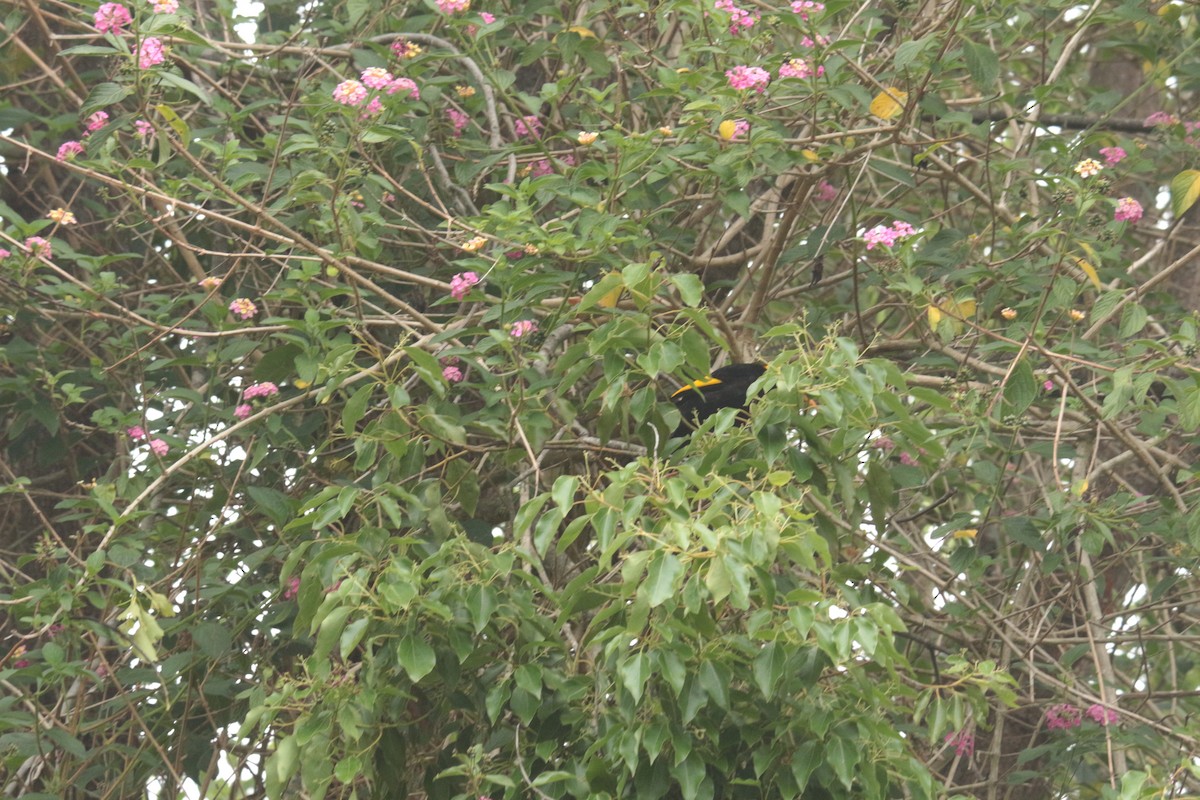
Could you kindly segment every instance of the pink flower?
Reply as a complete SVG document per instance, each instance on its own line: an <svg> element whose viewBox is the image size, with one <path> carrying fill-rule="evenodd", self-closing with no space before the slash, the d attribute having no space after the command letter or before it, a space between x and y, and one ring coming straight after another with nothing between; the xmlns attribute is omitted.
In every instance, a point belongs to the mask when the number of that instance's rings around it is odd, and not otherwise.
<svg viewBox="0 0 1200 800"><path fill-rule="evenodd" d="M300 578L297 576L293 576L288 581L287 586L282 596L284 600L291 600L297 595L301 584Z"/></svg>
<svg viewBox="0 0 1200 800"><path fill-rule="evenodd" d="M750 123L744 118L735 121L733 134L731 138L735 140L741 139L748 135L750 130Z"/></svg>
<svg viewBox="0 0 1200 800"><path fill-rule="evenodd" d="M367 90L362 84L354 80L347 80L340 83L332 92L333 99L339 103L350 106L358 106L367 98Z"/></svg>
<svg viewBox="0 0 1200 800"><path fill-rule="evenodd" d="M1047 392L1053 391L1055 389L1055 385L1052 380L1046 379L1043 384L1043 390Z"/></svg>
<svg viewBox="0 0 1200 800"><path fill-rule="evenodd" d="M1078 708L1070 704L1063 704L1052 705L1045 713L1046 725L1048 729L1053 730L1057 729L1066 730L1080 726L1082 722L1082 714Z"/></svg>
<svg viewBox="0 0 1200 800"><path fill-rule="evenodd" d="M256 383L246 388L243 393L243 397L248 400L259 398L268 398L279 394L279 390L276 384L272 382L264 382L260 383Z"/></svg>
<svg viewBox="0 0 1200 800"><path fill-rule="evenodd" d="M1162 125L1174 125L1179 123L1179 118L1176 116L1163 111L1159 111L1151 114L1144 120L1143 125L1147 127L1156 127Z"/></svg>
<svg viewBox="0 0 1200 800"><path fill-rule="evenodd" d="M129 438L136 441L146 438L146 431L140 426L136 425L127 429L127 434Z"/></svg>
<svg viewBox="0 0 1200 800"><path fill-rule="evenodd" d="M534 139L539 139L543 128L541 121L534 115L527 115L514 122L514 129L519 137Z"/></svg>
<svg viewBox="0 0 1200 800"><path fill-rule="evenodd" d="M154 13L171 14L177 12L179 7L177 0L152 0Z"/></svg>
<svg viewBox="0 0 1200 800"><path fill-rule="evenodd" d="M162 41L155 37L148 37L143 39L139 47L138 56L138 64L141 69L148 69L162 63L165 59Z"/></svg>
<svg viewBox="0 0 1200 800"><path fill-rule="evenodd" d="M887 436L879 436L872 444L872 446L885 452L890 452L896 447L894 440Z"/></svg>
<svg viewBox="0 0 1200 800"><path fill-rule="evenodd" d="M482 20L486 24L490 24L495 22L496 18L494 15L488 12L481 12L480 16Z"/></svg>
<svg viewBox="0 0 1200 800"><path fill-rule="evenodd" d="M815 199L819 202L826 203L831 202L837 198L838 194L837 188L825 180L821 180L815 192Z"/></svg>
<svg viewBox="0 0 1200 800"><path fill-rule="evenodd" d="M364 108L360 118L364 119L371 116L378 114L384 109L380 98L376 96L371 98L370 100ZM363 207L361 203L355 207Z"/></svg>
<svg viewBox="0 0 1200 800"><path fill-rule="evenodd" d="M11 251L0 247L0 259L8 258L11 254Z"/></svg>
<svg viewBox="0 0 1200 800"><path fill-rule="evenodd" d="M1128 156L1123 148L1114 146L1101 148L1099 152L1105 159L1107 165L1111 166L1116 164Z"/></svg>
<svg viewBox="0 0 1200 800"><path fill-rule="evenodd" d="M770 74L763 68L740 65L726 71L726 76L731 87L738 90L755 89L759 94L763 92L770 80Z"/></svg>
<svg viewBox="0 0 1200 800"><path fill-rule="evenodd" d="M455 300L463 300L466 296L471 288L480 282L479 276L473 271L456 274L452 279L450 283L451 288L450 293Z"/></svg>
<svg viewBox="0 0 1200 800"><path fill-rule="evenodd" d="M1075 165L1074 170L1081 178L1088 178L1098 174L1105 167L1093 159L1089 158L1081 161Z"/></svg>
<svg viewBox="0 0 1200 800"><path fill-rule="evenodd" d="M72 140L63 143L58 149L56 156L57 161L70 161L84 152L84 146L78 141Z"/></svg>
<svg viewBox="0 0 1200 800"><path fill-rule="evenodd" d="M530 175L535 178L549 175L554 173L554 169L550 160L546 159L540 159L531 166Z"/></svg>
<svg viewBox="0 0 1200 800"><path fill-rule="evenodd" d="M386 94L391 95L400 92L407 92L410 100L420 100L420 92L415 82L411 79L404 77L399 77L391 81L386 88Z"/></svg>
<svg viewBox="0 0 1200 800"><path fill-rule="evenodd" d="M454 137L461 137L464 130L468 125L470 120L468 115L454 108L445 108L445 114L449 119L454 129Z"/></svg>
<svg viewBox="0 0 1200 800"><path fill-rule="evenodd" d="M383 89L394 80L393 74L381 67L371 67L364 70L361 74L361 81L366 87L376 89Z"/></svg>
<svg viewBox="0 0 1200 800"><path fill-rule="evenodd" d="M120 34L125 26L132 22L132 18L128 9L123 5L111 2L102 4L94 14L93 19L94 26L100 33L107 33Z"/></svg>
<svg viewBox="0 0 1200 800"><path fill-rule="evenodd" d="M229 311L236 317L244 321L252 318L257 312L257 307L252 301L246 298L237 298L229 303Z"/></svg>
<svg viewBox="0 0 1200 800"><path fill-rule="evenodd" d="M900 240L916 233L910 224L896 219L890 228L879 224L862 235L866 244L866 249L870 250L879 245L890 247Z"/></svg>
<svg viewBox="0 0 1200 800"><path fill-rule="evenodd" d="M791 5L791 10L805 20L808 19L809 12L815 13L825 10L825 4L811 0L795 0Z"/></svg>
<svg viewBox="0 0 1200 800"><path fill-rule="evenodd" d="M392 43L391 48L395 56L400 59L409 59L414 58L422 52L422 48L416 43L407 41L403 39L398 39Z"/></svg>
<svg viewBox="0 0 1200 800"><path fill-rule="evenodd" d="M52 247L50 241L38 236L34 236L26 239L24 245L31 255L48 259L52 257Z"/></svg>
<svg viewBox="0 0 1200 800"><path fill-rule="evenodd" d="M450 14L467 11L470 6L470 0L436 0L436 4L441 11L446 14Z"/></svg>
<svg viewBox="0 0 1200 800"><path fill-rule="evenodd" d="M1085 713L1087 716L1097 723L1104 726L1115 724L1119 719L1119 715L1116 710L1107 708L1099 704L1094 704L1089 706Z"/></svg>
<svg viewBox="0 0 1200 800"><path fill-rule="evenodd" d="M791 77L803 79L811 77L814 75L819 76L824 75L824 67L819 65L813 70L805 59L793 58L784 63L780 68L778 73L780 78L786 78Z"/></svg>
<svg viewBox="0 0 1200 800"><path fill-rule="evenodd" d="M901 463L906 466L915 466L918 462L916 458L906 451L900 454L899 459Z"/></svg>
<svg viewBox="0 0 1200 800"><path fill-rule="evenodd" d="M717 10L724 11L730 14L730 21L729 30L731 34L736 35L740 33L742 29L748 29L761 19L759 15L747 11L735 5L733 0L716 0L714 6Z"/></svg>
<svg viewBox="0 0 1200 800"><path fill-rule="evenodd" d="M442 374L444 379L450 383L456 383L462 381L464 377L462 371L459 367L451 365L443 367Z"/></svg>
<svg viewBox="0 0 1200 800"><path fill-rule="evenodd" d="M1137 201L1130 197L1125 197L1118 200L1114 215L1114 221L1121 221L1136 222L1142 218L1143 214L1143 207Z"/></svg>
<svg viewBox="0 0 1200 800"><path fill-rule="evenodd" d="M169 452L169 446L163 439L151 439L149 443L150 448L156 456L163 457Z"/></svg>
<svg viewBox="0 0 1200 800"><path fill-rule="evenodd" d="M511 324L510 333L513 338L520 338L528 335L536 331L537 327L536 323L530 320L520 320Z"/></svg>
<svg viewBox="0 0 1200 800"><path fill-rule="evenodd" d="M238 404L233 411L234 416L239 420L243 420L249 417L253 410L251 404Z"/></svg>
<svg viewBox="0 0 1200 800"><path fill-rule="evenodd" d="M961 757L965 756L969 758L974 754L975 746L975 740L973 734L964 731L952 732L947 733L944 738L944 741L953 745L955 749L956 756Z"/></svg>
<svg viewBox="0 0 1200 800"><path fill-rule="evenodd" d="M826 36L819 34L818 33L814 42L813 38L806 35L800 41L801 46L808 48L812 48L818 45L825 46L829 44L831 40Z"/></svg>
<svg viewBox="0 0 1200 800"><path fill-rule="evenodd" d="M154 134L154 128L151 123L142 119L134 121L135 128L138 135L144 137Z"/></svg>
<svg viewBox="0 0 1200 800"><path fill-rule="evenodd" d="M97 111L88 117L85 123L86 131L93 132L99 130L106 124L109 119L109 115L103 111Z"/></svg>
<svg viewBox="0 0 1200 800"><path fill-rule="evenodd" d="M214 290L220 286L222 282L221 278L214 276L207 276L198 282L199 287L208 291Z"/></svg>

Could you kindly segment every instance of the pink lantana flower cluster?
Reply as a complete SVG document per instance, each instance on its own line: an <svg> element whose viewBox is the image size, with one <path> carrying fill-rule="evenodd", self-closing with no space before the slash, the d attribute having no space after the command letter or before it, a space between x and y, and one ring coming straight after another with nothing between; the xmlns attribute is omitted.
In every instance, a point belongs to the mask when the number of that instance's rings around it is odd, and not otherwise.
<svg viewBox="0 0 1200 800"><path fill-rule="evenodd" d="M451 280L450 284L451 288L450 293L455 300L463 300L467 295L472 287L480 282L480 277L472 271L456 274Z"/></svg>
<svg viewBox="0 0 1200 800"><path fill-rule="evenodd" d="M815 191L814 197L818 202L827 203L836 199L838 195L838 189L826 180L822 179L818 185Z"/></svg>
<svg viewBox="0 0 1200 800"><path fill-rule="evenodd" d="M1114 214L1114 221L1121 221L1136 222L1142 218L1143 214L1143 208L1140 203L1131 197L1124 197L1117 201L1117 205Z"/></svg>
<svg viewBox="0 0 1200 800"><path fill-rule="evenodd" d="M436 4L442 13L449 14L461 13L470 9L470 0L436 0Z"/></svg>
<svg viewBox="0 0 1200 800"><path fill-rule="evenodd" d="M521 338L529 335L535 332L538 328L536 322L529 320L520 320L511 324L510 331L510 335L514 338Z"/></svg>
<svg viewBox="0 0 1200 800"><path fill-rule="evenodd" d="M1119 720L1119 712L1099 704L1093 704L1083 711L1071 704L1062 703L1050 706L1045 712L1046 728L1052 730L1067 730L1081 726L1085 716L1100 725L1105 726L1116 724Z"/></svg>
<svg viewBox="0 0 1200 800"><path fill-rule="evenodd" d="M243 321L251 319L256 315L258 310L256 305L252 301L247 298L237 298L229 303L229 310L232 315Z"/></svg>
<svg viewBox="0 0 1200 800"><path fill-rule="evenodd" d="M1111 166L1115 165L1127 157L1127 152L1122 148L1117 146L1100 148L1099 152L1101 156L1105 158L1106 165Z"/></svg>
<svg viewBox="0 0 1200 800"><path fill-rule="evenodd" d="M770 82L770 75L764 68L740 65L727 70L725 74L731 87L738 90L754 89L761 94Z"/></svg>
<svg viewBox="0 0 1200 800"><path fill-rule="evenodd" d="M31 255L48 259L53 255L51 242L42 237L36 236L26 238L23 244Z"/></svg>
<svg viewBox="0 0 1200 800"><path fill-rule="evenodd" d="M179 3L175 0L152 0L152 7L154 12L161 14L172 14L177 12L179 8Z"/></svg>
<svg viewBox="0 0 1200 800"><path fill-rule="evenodd" d="M945 734L944 741L952 745L955 749L956 756L969 758L974 754L975 748L975 739L974 735L966 731L952 731Z"/></svg>
<svg viewBox="0 0 1200 800"><path fill-rule="evenodd" d="M160 39L156 37L147 37L141 41L138 51L138 66L142 69L149 69L161 63L165 60L165 55L163 45Z"/></svg>
<svg viewBox="0 0 1200 800"><path fill-rule="evenodd" d="M731 18L729 29L730 33L736 35L744 29L749 29L760 20L760 15L748 11L735 5L734 0L715 0L714 7L718 10L729 13Z"/></svg>
<svg viewBox="0 0 1200 800"><path fill-rule="evenodd" d="M359 80L349 79L338 84L331 94L336 102L353 107L359 107L366 103L364 110L365 114L374 114L380 112L383 108L379 93L390 95L403 93L413 100L420 100L420 91L415 82L410 78L394 76L390 71L380 67L370 67L362 71Z"/></svg>
<svg viewBox="0 0 1200 800"><path fill-rule="evenodd" d="M245 389L242 396L243 401L265 400L280 394L277 385L272 382L263 382L253 384ZM250 402L243 402L235 407L233 414L238 420L243 420L249 417L253 412L253 407Z"/></svg>
<svg viewBox="0 0 1200 800"><path fill-rule="evenodd" d="M910 224L896 219L891 226L878 225L864 233L863 239L866 243L866 249L870 250L879 244L889 247L893 246L896 242L915 234L915 230Z"/></svg>
<svg viewBox="0 0 1200 800"><path fill-rule="evenodd" d="M825 4L811 0L795 0L791 4L791 10L805 20L808 20L810 13L817 13L825 10Z"/></svg>
<svg viewBox="0 0 1200 800"><path fill-rule="evenodd" d="M109 115L103 111L96 111L85 120L85 127L87 132L94 132L100 130L109 121Z"/></svg>
<svg viewBox="0 0 1200 800"><path fill-rule="evenodd" d="M62 144L58 149L56 156L57 161L70 161L84 152L84 145L80 142L73 139Z"/></svg>
<svg viewBox="0 0 1200 800"><path fill-rule="evenodd" d="M462 369L458 366L460 358L453 356L442 359L443 368L442 373L443 377L447 382L452 383L460 382L465 378Z"/></svg>
<svg viewBox="0 0 1200 800"><path fill-rule="evenodd" d="M451 107L445 108L445 113L450 122L453 127L453 134L456 138L461 137L464 131L469 124L470 120L469 116L465 113Z"/></svg>
<svg viewBox="0 0 1200 800"><path fill-rule="evenodd" d="M108 2L101 5L93 15L93 25L101 33L112 33L117 36L122 33L125 26L131 24L132 17L129 11L125 6L117 3Z"/></svg>
<svg viewBox="0 0 1200 800"><path fill-rule="evenodd" d="M392 43L391 48L394 55L399 59L409 59L417 57L423 50L418 44L402 39L398 39Z"/></svg>
<svg viewBox="0 0 1200 800"><path fill-rule="evenodd" d="M542 122L534 115L526 115L514 121L514 129L517 135L522 138L535 139L540 139L544 127Z"/></svg>
<svg viewBox="0 0 1200 800"><path fill-rule="evenodd" d="M823 75L825 71L823 66L819 65L814 68L809 64L807 60L799 58L792 58L785 62L779 69L778 73L780 78L796 78L805 79L814 76L819 76Z"/></svg>
<svg viewBox="0 0 1200 800"><path fill-rule="evenodd" d="M1077 163L1073 169L1082 178L1088 178L1099 174L1105 167L1094 159L1088 158Z"/></svg>
<svg viewBox="0 0 1200 800"><path fill-rule="evenodd" d="M148 440L148 444L151 450L156 456L161 457L165 456L169 450L169 445L163 440L158 438ZM139 441L148 439L148 434L141 425L135 425L128 428L126 432L129 438L134 441Z"/></svg>

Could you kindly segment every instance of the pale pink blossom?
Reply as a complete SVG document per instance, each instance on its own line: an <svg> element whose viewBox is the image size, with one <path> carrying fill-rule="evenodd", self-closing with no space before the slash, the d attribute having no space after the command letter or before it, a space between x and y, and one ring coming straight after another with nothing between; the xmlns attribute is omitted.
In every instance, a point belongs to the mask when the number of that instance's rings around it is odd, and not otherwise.
<svg viewBox="0 0 1200 800"><path fill-rule="evenodd" d="M253 384L244 390L243 395L244 399L268 398L279 394L279 390L276 384L272 382L262 382Z"/></svg>
<svg viewBox="0 0 1200 800"><path fill-rule="evenodd" d="M359 106L367 97L367 90L360 82L353 80L347 80L340 83L332 92L333 99L339 103L350 106Z"/></svg>
<svg viewBox="0 0 1200 800"><path fill-rule="evenodd" d="M470 119L468 115L454 108L449 107L445 109L445 114L449 119L453 127L453 136L460 137L467 126L469 125Z"/></svg>
<svg viewBox="0 0 1200 800"><path fill-rule="evenodd" d="M297 595L301 584L301 580L298 576L294 576L288 579L287 587L282 594L283 600L291 600Z"/></svg>
<svg viewBox="0 0 1200 800"><path fill-rule="evenodd" d="M1112 147L1104 147L1099 150L1100 155L1105 158L1106 165L1111 166L1115 165L1127 157L1126 151L1120 147L1114 146Z"/></svg>
<svg viewBox="0 0 1200 800"><path fill-rule="evenodd" d="M818 185L815 194L815 199L819 202L826 203L831 202L837 198L838 194L837 188L823 178Z"/></svg>
<svg viewBox="0 0 1200 800"><path fill-rule="evenodd" d="M143 119L139 119L134 122L134 124L137 134L142 137L146 137L154 133L154 128L151 123Z"/></svg>
<svg viewBox="0 0 1200 800"><path fill-rule="evenodd" d="M410 100L420 100L420 93L416 83L412 79L404 77L397 77L386 85L386 93L390 95L402 92L407 92Z"/></svg>
<svg viewBox="0 0 1200 800"><path fill-rule="evenodd" d="M790 59L781 66L778 73L780 78L794 78L805 79L815 75L820 76L824 74L824 66L818 65L814 70L805 59L797 58Z"/></svg>
<svg viewBox="0 0 1200 800"><path fill-rule="evenodd" d="M1068 730L1075 727L1079 727L1082 723L1082 712L1075 706L1063 703L1054 705L1047 709L1045 713L1046 727L1051 730L1059 729Z"/></svg>
<svg viewBox="0 0 1200 800"><path fill-rule="evenodd" d="M52 257L52 246L50 242L44 238L39 236L25 238L24 244L26 249L35 257L42 257L48 259Z"/></svg>
<svg viewBox="0 0 1200 800"><path fill-rule="evenodd" d="M492 24L497 19L494 15L488 12L481 12L480 15L482 21L486 24Z"/></svg>
<svg viewBox="0 0 1200 800"><path fill-rule="evenodd" d="M172 14L177 12L179 8L178 0L152 0L152 8L155 13L166 14Z"/></svg>
<svg viewBox="0 0 1200 800"><path fill-rule="evenodd" d="M446 14L451 14L468 11L470 5L470 0L435 0L439 10Z"/></svg>
<svg viewBox="0 0 1200 800"><path fill-rule="evenodd" d="M360 118L365 118L376 115L383 111L382 102L378 96L371 98L363 109ZM363 207L360 203L358 207Z"/></svg>
<svg viewBox="0 0 1200 800"><path fill-rule="evenodd" d="M452 279L450 284L451 288L450 293L453 298L457 300L463 300L469 292L472 287L480 282L480 277L473 271L456 274Z"/></svg>
<svg viewBox="0 0 1200 800"><path fill-rule="evenodd" d="M0 248L0 260L7 258L11 255L11 251L4 248Z"/></svg>
<svg viewBox="0 0 1200 800"><path fill-rule="evenodd" d="M795 0L791 5L791 10L805 20L808 20L810 12L816 13L825 10L825 4L811 0Z"/></svg>
<svg viewBox="0 0 1200 800"><path fill-rule="evenodd" d="M543 129L543 125L536 115L527 115L514 122L514 129L519 137L525 138L536 139L540 138Z"/></svg>
<svg viewBox="0 0 1200 800"><path fill-rule="evenodd" d="M520 320L511 324L510 333L513 338L520 338L528 335L536 331L537 327L536 323L530 320Z"/></svg>
<svg viewBox="0 0 1200 800"><path fill-rule="evenodd" d="M132 22L132 17L129 11L123 4L109 2L102 4L94 14L93 19L94 26L100 33L107 33L120 34L125 26Z"/></svg>
<svg viewBox="0 0 1200 800"><path fill-rule="evenodd" d="M1121 221L1136 222L1142 218L1143 214L1143 208L1138 201L1130 197L1125 197L1118 200L1114 215L1114 221Z"/></svg>
<svg viewBox="0 0 1200 800"><path fill-rule="evenodd" d="M362 84L369 88L378 89L382 89L395 79L393 74L384 68L378 67L369 67L361 72L361 80Z"/></svg>
<svg viewBox="0 0 1200 800"><path fill-rule="evenodd" d="M58 149L56 156L57 161L70 161L84 152L84 146L78 141L72 140L63 143Z"/></svg>
<svg viewBox="0 0 1200 800"><path fill-rule="evenodd" d="M141 69L148 69L162 63L165 59L164 50L161 40L156 37L146 37L140 44L138 52L138 64Z"/></svg>
<svg viewBox="0 0 1200 800"><path fill-rule="evenodd" d="M897 219L891 226L878 225L863 234L863 239L866 243L866 249L870 250L879 245L890 247L900 240L908 237L916 233L911 225Z"/></svg>
<svg viewBox="0 0 1200 800"><path fill-rule="evenodd" d="M956 756L969 758L974 754L975 746L975 736L967 731L947 732L944 738L944 741L954 746Z"/></svg>
<svg viewBox="0 0 1200 800"><path fill-rule="evenodd" d="M229 311L237 318L243 320L249 320L256 314L258 309L252 301L246 298L237 298L230 302L229 307Z"/></svg>
<svg viewBox="0 0 1200 800"><path fill-rule="evenodd" d="M168 444L163 439L153 439L149 441L149 446L155 455L161 457L165 456L169 450Z"/></svg>
<svg viewBox="0 0 1200 800"><path fill-rule="evenodd" d="M462 381L464 377L462 371L459 367L451 365L443 367L442 374L444 379L451 383L454 383Z"/></svg>
<svg viewBox="0 0 1200 800"><path fill-rule="evenodd" d="M734 35L740 34L741 30L750 28L759 21L760 15L748 11L735 5L734 0L716 0L714 7L718 10L730 13L729 32Z"/></svg>
<svg viewBox="0 0 1200 800"><path fill-rule="evenodd" d="M207 276L199 281L198 284L203 290L210 291L214 290L220 286L222 282L221 278L214 276Z"/></svg>
<svg viewBox="0 0 1200 800"><path fill-rule="evenodd" d="M140 425L135 425L128 428L126 432L130 439L137 441L138 440L145 439L147 434L144 429Z"/></svg>
<svg viewBox="0 0 1200 800"><path fill-rule="evenodd" d="M251 404L238 404L233 411L234 416L239 420L243 420L249 417L253 410Z"/></svg>
<svg viewBox="0 0 1200 800"><path fill-rule="evenodd" d="M1106 727L1119 721L1119 714L1116 710L1107 708L1099 704L1093 704L1086 710L1085 714L1095 722Z"/></svg>
<svg viewBox="0 0 1200 800"><path fill-rule="evenodd" d="M87 118L85 122L85 127L88 132L94 132L101 129L109 121L109 115L103 111L96 111Z"/></svg>
<svg viewBox="0 0 1200 800"><path fill-rule="evenodd" d="M1179 123L1180 119L1176 116L1163 111L1158 111L1149 115L1143 122L1144 126L1149 127L1156 127L1162 125L1174 125Z"/></svg>
<svg viewBox="0 0 1200 800"><path fill-rule="evenodd" d="M762 68L744 65L740 65L727 70L725 74L731 87L738 90L753 89L760 93L764 91L770 80L770 74Z"/></svg>

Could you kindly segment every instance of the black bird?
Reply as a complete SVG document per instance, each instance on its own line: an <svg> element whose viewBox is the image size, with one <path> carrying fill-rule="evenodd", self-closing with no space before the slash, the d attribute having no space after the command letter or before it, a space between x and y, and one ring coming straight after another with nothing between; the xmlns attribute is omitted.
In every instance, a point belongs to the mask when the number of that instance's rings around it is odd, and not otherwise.
<svg viewBox="0 0 1200 800"><path fill-rule="evenodd" d="M744 413L738 416L744 423L748 400L747 396L749 387L766 372L766 366L760 363L730 364L715 370L711 375L686 385L672 394L671 399L681 413L683 419L671 437L685 437L710 416L723 408L740 408Z"/></svg>

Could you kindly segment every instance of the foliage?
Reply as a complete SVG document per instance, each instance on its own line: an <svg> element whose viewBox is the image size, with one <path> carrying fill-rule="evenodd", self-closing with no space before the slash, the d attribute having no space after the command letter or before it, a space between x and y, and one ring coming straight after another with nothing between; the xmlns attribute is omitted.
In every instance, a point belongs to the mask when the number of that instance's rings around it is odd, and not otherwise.
<svg viewBox="0 0 1200 800"><path fill-rule="evenodd" d="M1192 441L1200 416L1191 266L1197 147L1189 47L1200 21L1184 4L876 3L590 2L277 2L246 17L230 3L136 2L127 15L98 2L3 5L0 396L4 416L0 780L4 796L719 798L1145 797L1197 791L1196 561L1200 546ZM669 394L725 362L765 361L748 425L730 408L679 440Z"/></svg>

